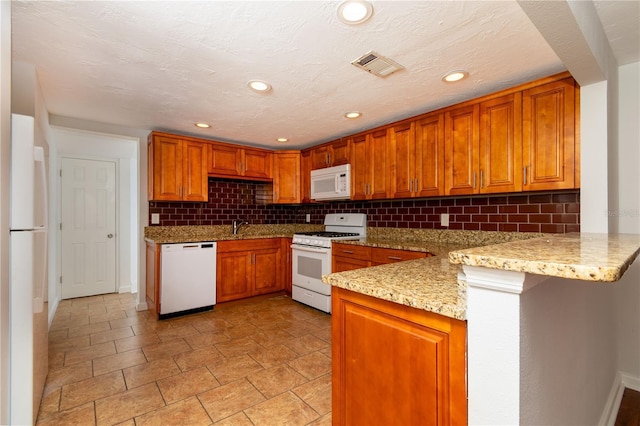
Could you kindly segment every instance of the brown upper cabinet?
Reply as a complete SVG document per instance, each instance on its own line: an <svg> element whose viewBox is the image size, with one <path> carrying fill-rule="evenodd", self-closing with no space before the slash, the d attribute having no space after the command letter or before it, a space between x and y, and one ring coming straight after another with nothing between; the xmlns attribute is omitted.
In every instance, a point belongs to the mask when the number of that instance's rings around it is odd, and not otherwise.
<svg viewBox="0 0 640 426"><path fill-rule="evenodd" d="M578 149L578 143L575 130L579 124L579 105L576 84L572 78L568 78L531 88L523 92L523 142L524 190L540 190L574 188L580 186L576 176L579 170L578 164L580 160L575 156Z"/></svg>
<svg viewBox="0 0 640 426"><path fill-rule="evenodd" d="M214 142L209 144L208 159L208 174L212 176L227 177L256 180L263 180L267 181L272 179L272 169L273 155L271 151L251 148L241 147L234 145Z"/></svg>
<svg viewBox="0 0 640 426"><path fill-rule="evenodd" d="M348 139L341 139L335 141L323 144L309 149L311 157L311 168L312 170L330 167L349 163L350 157L350 145Z"/></svg>
<svg viewBox="0 0 640 426"><path fill-rule="evenodd" d="M297 204L301 202L301 158L300 151L276 151L273 155L274 166L273 177L273 202L277 204Z"/></svg>
<svg viewBox="0 0 640 426"><path fill-rule="evenodd" d="M301 150L300 168L301 172L300 176L301 194L301 203L311 203L311 186L310 173L312 169L311 160L311 150Z"/></svg>
<svg viewBox="0 0 640 426"><path fill-rule="evenodd" d="M350 139L351 147L352 200L369 199L384 199L389 198L388 184L389 170L387 156L387 148L388 134L387 129L382 129L362 135Z"/></svg>
<svg viewBox="0 0 640 426"><path fill-rule="evenodd" d="M148 200L153 201L185 201L204 202L208 201L207 158L206 144L192 139L153 131L148 138Z"/></svg>

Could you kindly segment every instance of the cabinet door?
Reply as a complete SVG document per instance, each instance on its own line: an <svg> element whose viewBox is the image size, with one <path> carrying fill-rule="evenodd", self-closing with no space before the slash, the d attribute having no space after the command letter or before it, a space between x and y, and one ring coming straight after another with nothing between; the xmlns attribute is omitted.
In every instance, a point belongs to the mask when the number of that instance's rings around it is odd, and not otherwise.
<svg viewBox="0 0 640 426"><path fill-rule="evenodd" d="M253 273L252 254L242 251L217 253L217 258L216 288L217 298L217 302L223 302L248 297L252 295L252 285Z"/></svg>
<svg viewBox="0 0 640 426"><path fill-rule="evenodd" d="M207 151L208 145L203 143L191 141L184 141L182 150L183 154L183 178L182 199L186 201L195 201L204 202L208 201L208 186L207 163Z"/></svg>
<svg viewBox="0 0 640 426"><path fill-rule="evenodd" d="M332 294L332 363L332 413L334 425L456 425L467 424L466 373L465 353L466 327L464 322L334 287Z"/></svg>
<svg viewBox="0 0 640 426"><path fill-rule="evenodd" d="M213 143L215 144L210 144L209 153L208 173L215 175L238 176L240 173L240 168L242 164L242 152L240 148L231 147L231 146Z"/></svg>
<svg viewBox="0 0 640 426"><path fill-rule="evenodd" d="M273 203L289 204L300 203L301 199L300 182L300 151L283 151L274 153L273 193Z"/></svg>
<svg viewBox="0 0 640 426"><path fill-rule="evenodd" d="M269 249L257 250L252 253L253 258L254 278L253 295L263 294L278 291L284 288L281 271L282 263L280 245L279 241L274 240L274 247Z"/></svg>
<svg viewBox="0 0 640 426"><path fill-rule="evenodd" d="M282 255L283 275L284 289L290 296L292 292L292 251L291 246L292 242L292 238L281 238L281 251Z"/></svg>
<svg viewBox="0 0 640 426"><path fill-rule="evenodd" d="M515 93L480 103L479 186L480 193L516 192L522 190L522 127L521 122L522 112L521 93Z"/></svg>
<svg viewBox="0 0 640 426"><path fill-rule="evenodd" d="M424 252L394 249L378 248L373 248L371 254L372 267L373 266L392 263L416 259L425 258L429 255Z"/></svg>
<svg viewBox="0 0 640 426"><path fill-rule="evenodd" d="M470 194L477 193L477 175L479 130L479 105L475 105L449 110L445 113L445 173L446 195Z"/></svg>
<svg viewBox="0 0 640 426"><path fill-rule="evenodd" d="M387 153L391 172L390 180L391 182L391 198L408 198L414 195L416 182L416 142L414 134L414 123L409 123L404 125L391 127L389 130L389 148Z"/></svg>
<svg viewBox="0 0 640 426"><path fill-rule="evenodd" d="M159 295L159 282L158 282L160 275L160 246L153 243L146 242L146 281L145 285L146 293L146 300L149 308L155 312L159 312L159 307L156 303L160 300Z"/></svg>
<svg viewBox="0 0 640 426"><path fill-rule="evenodd" d="M374 132L369 135L368 150L371 161L369 165L370 170L369 199L385 199L389 197L389 169L387 159L387 129Z"/></svg>
<svg viewBox="0 0 640 426"><path fill-rule="evenodd" d="M301 196L303 203L308 203L312 201L310 196L311 192L310 173L312 168L311 161L311 150L305 150L301 152L301 172L300 182L302 195Z"/></svg>
<svg viewBox="0 0 640 426"><path fill-rule="evenodd" d="M523 91L523 146L524 190L541 190L575 188L575 87L573 79L569 78Z"/></svg>
<svg viewBox="0 0 640 426"><path fill-rule="evenodd" d="M370 164L369 152L367 142L367 135L362 135L351 139L351 172L352 186L351 190L352 196L352 200L359 200L366 199L368 194L369 174L369 162Z"/></svg>
<svg viewBox="0 0 640 426"><path fill-rule="evenodd" d="M242 164L242 175L246 177L251 177L261 179L272 179L272 158L273 154L265 151L248 149L244 149L244 156Z"/></svg>
<svg viewBox="0 0 640 426"><path fill-rule="evenodd" d="M329 167L330 163L329 162L329 146L327 145L317 147L310 149L311 157L311 166L312 170L314 170Z"/></svg>
<svg viewBox="0 0 640 426"><path fill-rule="evenodd" d="M153 159L148 159L153 162L153 200L160 200L173 201L182 199L183 167L183 157L182 144L181 139L162 136L153 136L152 141Z"/></svg>
<svg viewBox="0 0 640 426"><path fill-rule="evenodd" d="M416 184L417 188L414 188L414 195L421 197L444 195L445 184L444 183L444 143L445 139L444 130L444 113L438 113L419 120L415 123L415 170Z"/></svg>
<svg viewBox="0 0 640 426"><path fill-rule="evenodd" d="M340 256L332 256L332 272L341 272L364 268L371 266L371 262L363 260Z"/></svg>
<svg viewBox="0 0 640 426"><path fill-rule="evenodd" d="M330 147L329 158L329 162L331 166L335 166L339 165L348 164L350 160L350 148L349 140L346 139L333 142Z"/></svg>

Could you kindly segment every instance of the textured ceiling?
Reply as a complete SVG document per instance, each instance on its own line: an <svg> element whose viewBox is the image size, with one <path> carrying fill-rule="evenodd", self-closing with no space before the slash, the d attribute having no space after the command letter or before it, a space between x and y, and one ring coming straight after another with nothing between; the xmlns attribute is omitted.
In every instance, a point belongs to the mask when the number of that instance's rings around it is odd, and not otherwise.
<svg viewBox="0 0 640 426"><path fill-rule="evenodd" d="M565 70L563 65L515 1L373 1L374 15L368 22L353 27L336 20L337 1L120 1L12 2L13 59L35 65L47 107L51 114L131 127L175 132L257 146L280 148L300 148L333 139ZM349 63L371 50L390 58L406 68L385 78L374 77ZM467 80L454 84L443 84L441 77L446 71L463 68L471 74ZM267 80L274 88L267 94L256 94L246 87L250 79ZM596 10L614 17L622 12L603 4ZM342 114L355 110L364 113L360 119L348 120ZM212 124L212 129L200 130L192 125L198 120ZM618 25L610 25L614 35L626 30ZM290 138L285 144L274 141L278 137Z"/></svg>

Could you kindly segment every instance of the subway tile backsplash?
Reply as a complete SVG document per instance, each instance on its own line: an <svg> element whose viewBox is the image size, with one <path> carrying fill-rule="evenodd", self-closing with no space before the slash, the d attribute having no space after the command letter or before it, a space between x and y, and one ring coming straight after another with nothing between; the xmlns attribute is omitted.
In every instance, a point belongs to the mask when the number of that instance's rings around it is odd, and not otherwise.
<svg viewBox="0 0 640 426"><path fill-rule="evenodd" d="M306 214L310 214L312 224L321 224L326 213L360 212L368 214L368 226L381 227L435 229L446 229L440 226L440 214L449 213L449 229L516 232L532 232L555 233L578 232L580 228L580 190L455 197L376 201L343 201L298 205L263 205L255 200L264 183L227 179L209 178L209 201L205 203L181 202L150 202L149 214L160 213L160 226L203 225L226 225L236 218L255 224L287 224L304 222Z"/></svg>

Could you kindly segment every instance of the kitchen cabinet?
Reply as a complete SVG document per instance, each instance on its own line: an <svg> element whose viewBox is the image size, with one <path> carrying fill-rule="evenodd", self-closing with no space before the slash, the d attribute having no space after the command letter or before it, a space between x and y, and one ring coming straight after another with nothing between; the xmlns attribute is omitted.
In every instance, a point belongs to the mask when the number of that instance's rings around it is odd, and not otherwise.
<svg viewBox="0 0 640 426"><path fill-rule="evenodd" d="M292 251L291 246L292 242L292 238L281 238L281 251L283 255L283 272L284 290L290 297L292 293Z"/></svg>
<svg viewBox="0 0 640 426"><path fill-rule="evenodd" d="M471 194L476 193L477 181L477 169L479 150L479 104L474 104L467 106L449 109L445 113L445 195L452 195Z"/></svg>
<svg viewBox="0 0 640 426"><path fill-rule="evenodd" d="M466 322L339 288L332 287L332 416L334 425L399 424L460 425L467 424L466 369Z"/></svg>
<svg viewBox="0 0 640 426"><path fill-rule="evenodd" d="M159 312L160 288L160 265L161 245L146 241L146 281L145 286L147 307L156 314Z"/></svg>
<svg viewBox="0 0 640 426"><path fill-rule="evenodd" d="M207 145L194 139L156 132L152 132L149 136L148 143L148 197L150 201L187 201L204 202L208 201L207 159Z"/></svg>
<svg viewBox="0 0 640 426"><path fill-rule="evenodd" d="M216 282L217 302L224 302L283 290L281 238L262 239L219 241L217 247L217 277Z"/></svg>
<svg viewBox="0 0 640 426"><path fill-rule="evenodd" d="M575 188L580 185L576 179L579 160L576 156L577 149L576 130L579 126L578 120L579 104L577 100L576 85L572 77L528 89L523 92L522 106L523 116L523 145L524 187L526 191Z"/></svg>
<svg viewBox="0 0 640 426"><path fill-rule="evenodd" d="M362 246L335 242L332 245L332 272L340 272L391 263L428 257L432 255L430 253L405 250Z"/></svg>
<svg viewBox="0 0 640 426"><path fill-rule="evenodd" d="M311 157L311 166L312 170L335 166L349 163L350 155L350 145L348 140L344 139L345 140L340 139L332 142L323 144L312 148L309 150Z"/></svg>
<svg viewBox="0 0 640 426"><path fill-rule="evenodd" d="M389 132L389 148L388 152L391 174L390 179L391 185L390 190L391 198L403 198L436 196L444 194L444 113L435 113L412 122L390 127Z"/></svg>
<svg viewBox="0 0 640 426"><path fill-rule="evenodd" d="M302 150L301 153L300 169L301 201L303 203L311 203L311 185L310 174L312 169L311 158L311 150Z"/></svg>
<svg viewBox="0 0 640 426"><path fill-rule="evenodd" d="M382 129L364 135L360 135L350 139L351 144L352 192L351 200L372 199L384 199L389 198L389 167L387 159L387 129Z"/></svg>
<svg viewBox="0 0 640 426"><path fill-rule="evenodd" d="M301 188L301 156L299 151L276 151L273 155L273 203L280 204L296 204L300 203L302 199Z"/></svg>
<svg viewBox="0 0 640 426"><path fill-rule="evenodd" d="M256 180L263 180L267 181L272 179L273 155L272 151L241 147L234 145L215 142L209 144L208 157L208 174L212 176Z"/></svg>

